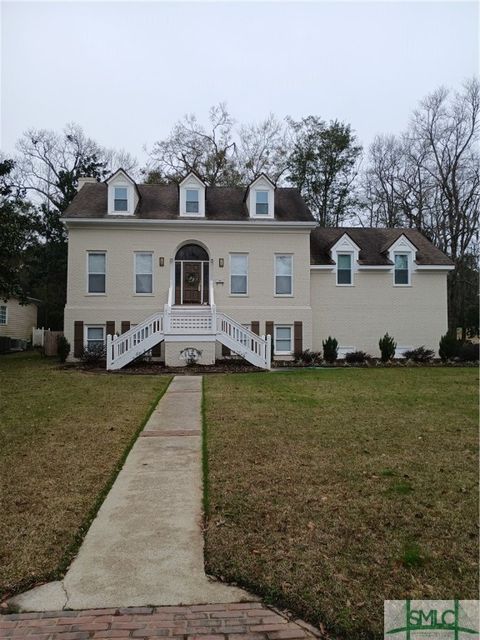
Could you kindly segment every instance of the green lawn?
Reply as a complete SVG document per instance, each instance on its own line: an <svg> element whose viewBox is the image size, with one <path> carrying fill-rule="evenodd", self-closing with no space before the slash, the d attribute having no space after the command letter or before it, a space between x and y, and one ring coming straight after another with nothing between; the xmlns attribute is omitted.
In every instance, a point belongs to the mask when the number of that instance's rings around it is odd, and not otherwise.
<svg viewBox="0 0 480 640"><path fill-rule="evenodd" d="M208 572L236 581L337 635L350 638L383 638L383 600L410 598L445 599L456 596L467 599L478 598L478 494L477 371L472 368L406 368L398 369L345 369L205 377L205 422L208 465L206 555Z"/></svg>
<svg viewBox="0 0 480 640"><path fill-rule="evenodd" d="M56 363L32 353L0 356L0 595L24 589L42 580L52 579L66 566L125 455L147 415L165 389L170 378L166 376L107 375L60 369Z"/></svg>

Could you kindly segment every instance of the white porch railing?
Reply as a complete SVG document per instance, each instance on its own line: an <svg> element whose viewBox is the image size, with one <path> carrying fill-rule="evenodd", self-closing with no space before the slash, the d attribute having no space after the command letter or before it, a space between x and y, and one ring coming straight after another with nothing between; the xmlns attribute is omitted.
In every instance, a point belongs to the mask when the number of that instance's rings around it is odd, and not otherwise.
<svg viewBox="0 0 480 640"><path fill-rule="evenodd" d="M243 326L225 314L221 313L217 313L217 338L220 342L251 363L261 368L267 369L271 369L271 335L259 336Z"/></svg>
<svg viewBox="0 0 480 640"><path fill-rule="evenodd" d="M152 348L164 338L164 313L156 313L121 335L116 337L109 335L107 337L107 370L112 370L119 369L143 354Z"/></svg>
<svg viewBox="0 0 480 640"><path fill-rule="evenodd" d="M209 282L209 306L189 308L177 308L173 306L173 287L170 287L167 302L164 307L164 311L154 314L122 335L115 337L107 335L107 369L112 370L121 368L150 349L170 335L183 336L188 340L203 335L210 335L234 352L244 358L252 364L261 368L271 369L271 336L258 336L224 313L218 313L215 305L213 280Z"/></svg>

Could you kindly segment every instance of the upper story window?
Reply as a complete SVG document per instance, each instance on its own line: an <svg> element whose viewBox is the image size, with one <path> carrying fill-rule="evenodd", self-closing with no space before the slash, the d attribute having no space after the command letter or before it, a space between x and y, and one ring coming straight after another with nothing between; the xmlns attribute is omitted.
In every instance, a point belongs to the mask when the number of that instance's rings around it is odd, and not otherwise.
<svg viewBox="0 0 480 640"><path fill-rule="evenodd" d="M139 252L135 254L135 294L153 294L153 254L150 252Z"/></svg>
<svg viewBox="0 0 480 640"><path fill-rule="evenodd" d="M91 294L104 294L106 291L106 252L88 252L88 276L87 291Z"/></svg>
<svg viewBox="0 0 480 640"><path fill-rule="evenodd" d="M186 213L194 213L199 214L199 189L186 189Z"/></svg>
<svg viewBox="0 0 480 640"><path fill-rule="evenodd" d="M7 306L5 305L0 305L0 325L6 325L7 323Z"/></svg>
<svg viewBox="0 0 480 640"><path fill-rule="evenodd" d="M268 201L269 197L269 192L264 190L256 190L256 215L268 215L269 211Z"/></svg>
<svg viewBox="0 0 480 640"><path fill-rule="evenodd" d="M206 184L195 172L191 171L179 184L179 216L205 217Z"/></svg>
<svg viewBox="0 0 480 640"><path fill-rule="evenodd" d="M291 296L293 293L293 255L275 255L275 295L282 296Z"/></svg>
<svg viewBox="0 0 480 640"><path fill-rule="evenodd" d="M404 253L396 253L394 260L394 285L409 285L410 283L409 258L408 254Z"/></svg>
<svg viewBox="0 0 480 640"><path fill-rule="evenodd" d="M275 185L265 174L261 174L249 184L245 195L246 205L251 219L260 218L263 220L268 219L274 219L275 201Z"/></svg>
<svg viewBox="0 0 480 640"><path fill-rule="evenodd" d="M343 254L337 254L337 285L352 285L352 253L345 253Z"/></svg>
<svg viewBox="0 0 480 640"><path fill-rule="evenodd" d="M233 295L247 295L248 291L248 254L230 254L230 293Z"/></svg>
<svg viewBox="0 0 480 640"><path fill-rule="evenodd" d="M128 211L128 187L123 187L116 186L114 189L114 212L124 212Z"/></svg>

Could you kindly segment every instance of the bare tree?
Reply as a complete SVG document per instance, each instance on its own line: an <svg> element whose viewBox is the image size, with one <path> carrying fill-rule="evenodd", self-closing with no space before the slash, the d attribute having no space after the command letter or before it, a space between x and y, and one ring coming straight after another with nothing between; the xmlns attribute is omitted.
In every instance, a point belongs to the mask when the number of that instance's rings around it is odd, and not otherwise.
<svg viewBox="0 0 480 640"><path fill-rule="evenodd" d="M467 307L472 303L466 299L474 288L475 271L472 267L472 259L478 255L478 226L480 195L480 165L477 145L479 138L480 84L475 78L465 84L462 91L453 94L444 88L439 89L424 99L414 113L409 129L399 138L378 136L370 149L368 166L362 177L362 194L370 224L386 226L411 226L421 230L452 258L457 269L449 276L449 314L451 331L461 326L465 335Z"/></svg>
<svg viewBox="0 0 480 640"><path fill-rule="evenodd" d="M266 174L273 182L278 183L286 172L290 148L289 129L287 122L279 120L272 114L260 122L242 126L239 131L239 142L237 148L237 159L239 170L244 182L248 184L262 173Z"/></svg>
<svg viewBox="0 0 480 640"><path fill-rule="evenodd" d="M151 160L150 169L168 180L178 180L185 176L189 171L194 171L200 175L208 185L230 185L239 183L239 177L236 166L235 157L236 146L233 137L234 119L229 115L225 102L209 109L209 125L208 130L199 123L195 115L191 114L186 116L175 124L169 136L163 140L155 142L150 153Z"/></svg>

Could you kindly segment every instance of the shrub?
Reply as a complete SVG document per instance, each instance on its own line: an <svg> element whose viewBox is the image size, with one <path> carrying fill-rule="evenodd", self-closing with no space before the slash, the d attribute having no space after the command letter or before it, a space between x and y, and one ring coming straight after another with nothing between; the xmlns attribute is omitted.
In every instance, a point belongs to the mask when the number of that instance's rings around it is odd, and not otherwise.
<svg viewBox="0 0 480 640"><path fill-rule="evenodd" d="M458 356L461 346L461 342L455 338L452 334L447 333L441 337L439 344L439 355L442 361L446 361L454 358Z"/></svg>
<svg viewBox="0 0 480 640"><path fill-rule="evenodd" d="M63 336L59 336L57 341L58 347L57 346L58 353L59 359L60 357L60 362L65 363L66 360L70 352L70 344L67 339Z"/></svg>
<svg viewBox="0 0 480 640"><path fill-rule="evenodd" d="M352 352L346 353L345 358L346 362L350 364L362 364L369 360L370 356L365 352L359 351Z"/></svg>
<svg viewBox="0 0 480 640"><path fill-rule="evenodd" d="M406 360L411 360L417 363L424 363L431 362L435 356L434 351L427 349L423 345L415 349L409 350L404 352L404 356Z"/></svg>
<svg viewBox="0 0 480 640"><path fill-rule="evenodd" d="M98 365L106 359L106 346L103 344L93 344L85 347L83 350L80 358L83 363L88 366L94 366Z"/></svg>
<svg viewBox="0 0 480 640"><path fill-rule="evenodd" d="M329 336L327 339L322 342L323 349L323 353L325 361L329 363L333 363L337 360L338 352L338 342L336 339Z"/></svg>
<svg viewBox="0 0 480 640"><path fill-rule="evenodd" d="M387 332L379 341L379 348L381 352L381 358L382 362L386 362L390 361L394 357L397 345L393 338Z"/></svg>
<svg viewBox="0 0 480 640"><path fill-rule="evenodd" d="M321 352L311 351L310 349L306 349L295 356L295 362L300 365L307 366L313 366L321 361Z"/></svg>
<svg viewBox="0 0 480 640"><path fill-rule="evenodd" d="M461 346L458 352L458 355L461 361L468 362L479 362L479 343L464 342Z"/></svg>

